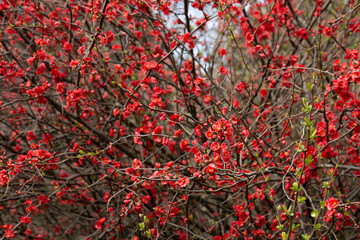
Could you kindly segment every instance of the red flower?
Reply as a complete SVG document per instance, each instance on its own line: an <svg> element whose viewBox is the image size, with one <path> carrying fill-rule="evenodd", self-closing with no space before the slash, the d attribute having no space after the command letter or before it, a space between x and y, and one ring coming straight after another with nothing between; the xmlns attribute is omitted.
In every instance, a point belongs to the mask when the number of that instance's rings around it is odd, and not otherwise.
<svg viewBox="0 0 360 240"><path fill-rule="evenodd" d="M180 178L180 179L176 184L180 186L180 187L184 187L190 183L190 180L186 177L182 178Z"/></svg>
<svg viewBox="0 0 360 240"><path fill-rule="evenodd" d="M265 157L270 158L272 158L273 157L269 151L265 153Z"/></svg>
<svg viewBox="0 0 360 240"><path fill-rule="evenodd" d="M227 51L225 49L221 48L220 53L221 57L222 56L226 55Z"/></svg>
<svg viewBox="0 0 360 240"><path fill-rule="evenodd" d="M205 135L207 139L212 139L214 135L213 134L212 130L209 128L207 132L206 131Z"/></svg>
<svg viewBox="0 0 360 240"><path fill-rule="evenodd" d="M11 229L9 229L5 231L5 235L4 236L8 238L14 238L15 236L15 235Z"/></svg>
<svg viewBox="0 0 360 240"><path fill-rule="evenodd" d="M336 198L332 197L328 199L327 198L325 205L328 209L328 210L335 209L339 204L338 200Z"/></svg>
<svg viewBox="0 0 360 240"><path fill-rule="evenodd" d="M153 137L154 141L158 143L161 142L161 138L160 136L156 136L162 133L163 127L164 126L158 126L153 130L152 134L154 135Z"/></svg>
<svg viewBox="0 0 360 240"><path fill-rule="evenodd" d="M254 210L255 209L255 205L252 201L248 206L248 207L250 210ZM249 199L250 201L250 197L248 197Z"/></svg>
<svg viewBox="0 0 360 240"><path fill-rule="evenodd" d="M64 91L64 84L62 81L61 83L57 83L56 87L58 92L58 93L62 94Z"/></svg>
<svg viewBox="0 0 360 240"><path fill-rule="evenodd" d="M245 35L245 37L248 43L251 43L254 39L254 35L253 35L249 32L248 31Z"/></svg>
<svg viewBox="0 0 360 240"><path fill-rule="evenodd" d="M142 32L138 31L136 32L135 33L136 36L139 40L142 36Z"/></svg>
<svg viewBox="0 0 360 240"><path fill-rule="evenodd" d="M38 195L38 199L40 203L45 204L49 202L51 200L44 195L40 195L39 197Z"/></svg>
<svg viewBox="0 0 360 240"><path fill-rule="evenodd" d="M113 41L114 39L114 34L110 31L106 31L106 36L108 44L109 43Z"/></svg>
<svg viewBox="0 0 360 240"><path fill-rule="evenodd" d="M206 173L213 174L214 174L216 170L215 167L216 166L212 163L210 163L207 167L206 171L208 172Z"/></svg>
<svg viewBox="0 0 360 240"><path fill-rule="evenodd" d="M38 211L36 207L37 206L31 205L25 209L27 210L25 211L30 212L37 212Z"/></svg>
<svg viewBox="0 0 360 240"><path fill-rule="evenodd" d="M331 221L333 217L336 212L336 209L332 209L330 210L325 214L324 219L325 222L329 222Z"/></svg>
<svg viewBox="0 0 360 240"><path fill-rule="evenodd" d="M119 109L114 109L113 111L113 115L116 116L118 116L120 112Z"/></svg>
<svg viewBox="0 0 360 240"><path fill-rule="evenodd" d="M175 137L179 137L183 134L182 133L181 129L176 130L174 131L174 135Z"/></svg>
<svg viewBox="0 0 360 240"><path fill-rule="evenodd" d="M191 60L187 60L189 61L184 62L184 66L187 70L191 71L193 67L193 62Z"/></svg>
<svg viewBox="0 0 360 240"><path fill-rule="evenodd" d="M305 40L308 39L309 36L306 29L305 28L301 28L297 30L294 34L295 36L301 38Z"/></svg>
<svg viewBox="0 0 360 240"><path fill-rule="evenodd" d="M63 46L64 48L67 52L71 52L72 48L72 45L70 43L66 42L66 44L65 42Z"/></svg>
<svg viewBox="0 0 360 240"><path fill-rule="evenodd" d="M220 65L219 69L220 73L224 75L227 74L227 69L225 67L221 67Z"/></svg>
<svg viewBox="0 0 360 240"><path fill-rule="evenodd" d="M204 78L197 78L194 80L194 84L198 84L197 85L201 84L204 80Z"/></svg>
<svg viewBox="0 0 360 240"><path fill-rule="evenodd" d="M143 167L143 166L140 160L138 159L134 159L132 164L132 168L134 169L138 169Z"/></svg>
<svg viewBox="0 0 360 240"><path fill-rule="evenodd" d="M256 45L254 48L255 51L258 52L262 50L262 46L260 45Z"/></svg>
<svg viewBox="0 0 360 240"><path fill-rule="evenodd" d="M97 230L101 229L102 228L102 224L107 220L105 219L107 218L103 217L101 218L96 222L95 227Z"/></svg>
<svg viewBox="0 0 360 240"><path fill-rule="evenodd" d="M351 59L357 59L359 55L358 56L358 52L355 48L354 50L347 49L346 52L346 56L343 58L348 59L350 60Z"/></svg>
<svg viewBox="0 0 360 240"><path fill-rule="evenodd" d="M40 75L45 72L46 68L45 63L42 62L38 68L37 67L36 74L39 75Z"/></svg>
<svg viewBox="0 0 360 240"><path fill-rule="evenodd" d="M30 224L32 222L31 218L26 216L22 216L20 219L22 223L26 223Z"/></svg>
<svg viewBox="0 0 360 240"><path fill-rule="evenodd" d="M161 134L164 127L162 126L158 126L155 128L154 129L152 133L153 134Z"/></svg>
<svg viewBox="0 0 360 240"><path fill-rule="evenodd" d="M28 141L35 140L36 138L35 134L31 131L28 132L26 137Z"/></svg>
<svg viewBox="0 0 360 240"><path fill-rule="evenodd" d="M269 92L265 89L261 89L260 92L261 97L264 98L265 98L265 97L268 93Z"/></svg>
<svg viewBox="0 0 360 240"><path fill-rule="evenodd" d="M220 144L217 142L213 142L211 145L211 150L214 151L214 152L219 150L220 148Z"/></svg>
<svg viewBox="0 0 360 240"><path fill-rule="evenodd" d="M256 224L256 226L261 227L266 223L266 221L265 217L261 215L257 215Z"/></svg>
<svg viewBox="0 0 360 240"><path fill-rule="evenodd" d="M209 95L205 95L207 96L204 96L204 101L206 104L210 103L210 102L212 99L213 98Z"/></svg>
<svg viewBox="0 0 360 240"><path fill-rule="evenodd" d="M190 148L189 144L189 141L187 140L182 140L182 143L181 141L180 146L181 150L188 152L192 149Z"/></svg>
<svg viewBox="0 0 360 240"><path fill-rule="evenodd" d="M235 88L238 92L242 94L246 87L245 83L241 82L239 82L237 86Z"/></svg>
<svg viewBox="0 0 360 240"><path fill-rule="evenodd" d="M0 186L2 185L6 185L8 183L9 179L8 175L6 171L7 170L2 170L0 174Z"/></svg>

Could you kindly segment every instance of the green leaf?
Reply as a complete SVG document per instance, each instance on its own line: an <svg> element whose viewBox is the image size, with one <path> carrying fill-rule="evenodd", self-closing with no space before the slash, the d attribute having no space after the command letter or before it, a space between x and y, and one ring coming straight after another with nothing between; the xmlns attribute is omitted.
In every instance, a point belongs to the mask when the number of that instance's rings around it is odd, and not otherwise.
<svg viewBox="0 0 360 240"><path fill-rule="evenodd" d="M308 155L307 159L305 161L306 165L308 165L312 163L313 161L312 156L310 155Z"/></svg>
<svg viewBox="0 0 360 240"><path fill-rule="evenodd" d="M296 182L294 182L291 188L289 188L297 192L298 190L299 192L299 184Z"/></svg>
<svg viewBox="0 0 360 240"><path fill-rule="evenodd" d="M300 197L297 198L298 202L298 203L302 203L308 198L304 197L298 196Z"/></svg>
<svg viewBox="0 0 360 240"><path fill-rule="evenodd" d="M311 84L309 81L306 85L309 91L313 91L312 90L314 86L314 84Z"/></svg>
<svg viewBox="0 0 360 240"><path fill-rule="evenodd" d="M311 212L311 217L316 218L318 215L318 210L316 209Z"/></svg>
<svg viewBox="0 0 360 240"><path fill-rule="evenodd" d="M308 105L307 108L308 113L310 113L312 109L312 105Z"/></svg>
<svg viewBox="0 0 360 240"><path fill-rule="evenodd" d="M307 127L308 126L310 125L309 120L306 116L304 119L306 123Z"/></svg>
<svg viewBox="0 0 360 240"><path fill-rule="evenodd" d="M146 235L149 239L151 236L151 230L149 228L146 232Z"/></svg>
<svg viewBox="0 0 360 240"><path fill-rule="evenodd" d="M296 224L295 226L294 222L291 226L291 230L293 231L300 227L300 224Z"/></svg>
<svg viewBox="0 0 360 240"><path fill-rule="evenodd" d="M306 240L309 240L309 236L306 234L304 235L303 233L302 237Z"/></svg>
<svg viewBox="0 0 360 240"><path fill-rule="evenodd" d="M146 223L143 222L139 223L139 226L141 230L144 230L145 228L145 224Z"/></svg>
<svg viewBox="0 0 360 240"><path fill-rule="evenodd" d="M302 98L302 102L305 107L307 105L306 100L306 98Z"/></svg>
<svg viewBox="0 0 360 240"><path fill-rule="evenodd" d="M316 81L318 79L318 75L315 73L313 73L313 79Z"/></svg>
<svg viewBox="0 0 360 240"><path fill-rule="evenodd" d="M311 126L310 137L311 140L317 137L316 133L318 132L313 128L315 127Z"/></svg>
<svg viewBox="0 0 360 240"><path fill-rule="evenodd" d="M314 226L314 230L316 231L320 229L321 225L319 222L318 224Z"/></svg>
<svg viewBox="0 0 360 240"><path fill-rule="evenodd" d="M286 212L287 215L290 216L294 216L294 213L292 211L292 206L290 206Z"/></svg>

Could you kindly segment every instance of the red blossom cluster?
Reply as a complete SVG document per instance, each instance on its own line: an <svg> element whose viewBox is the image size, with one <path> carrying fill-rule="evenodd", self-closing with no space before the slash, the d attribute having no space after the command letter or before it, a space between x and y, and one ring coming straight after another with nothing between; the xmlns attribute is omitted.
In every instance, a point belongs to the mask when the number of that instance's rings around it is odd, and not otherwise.
<svg viewBox="0 0 360 240"><path fill-rule="evenodd" d="M308 1L280 0L245 1L175 0L2 0L0 7L0 239L17 239L243 239L247 240L266 239L360 239L360 66L359 61L360 5L357 1L325 0Z"/></svg>

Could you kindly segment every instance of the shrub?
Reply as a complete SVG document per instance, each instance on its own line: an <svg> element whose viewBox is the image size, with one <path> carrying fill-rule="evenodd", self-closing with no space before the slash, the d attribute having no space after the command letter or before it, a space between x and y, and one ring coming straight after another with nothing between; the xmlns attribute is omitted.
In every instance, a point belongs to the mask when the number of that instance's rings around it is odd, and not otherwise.
<svg viewBox="0 0 360 240"><path fill-rule="evenodd" d="M70 1L30 0L5 0L0 3L0 69L1 105L0 132L0 221L2 238L35 239L333 239L359 239L360 112L359 17L360 5L352 0L346 2L337 0L297 1L292 0L234 1L108 0Z"/></svg>

